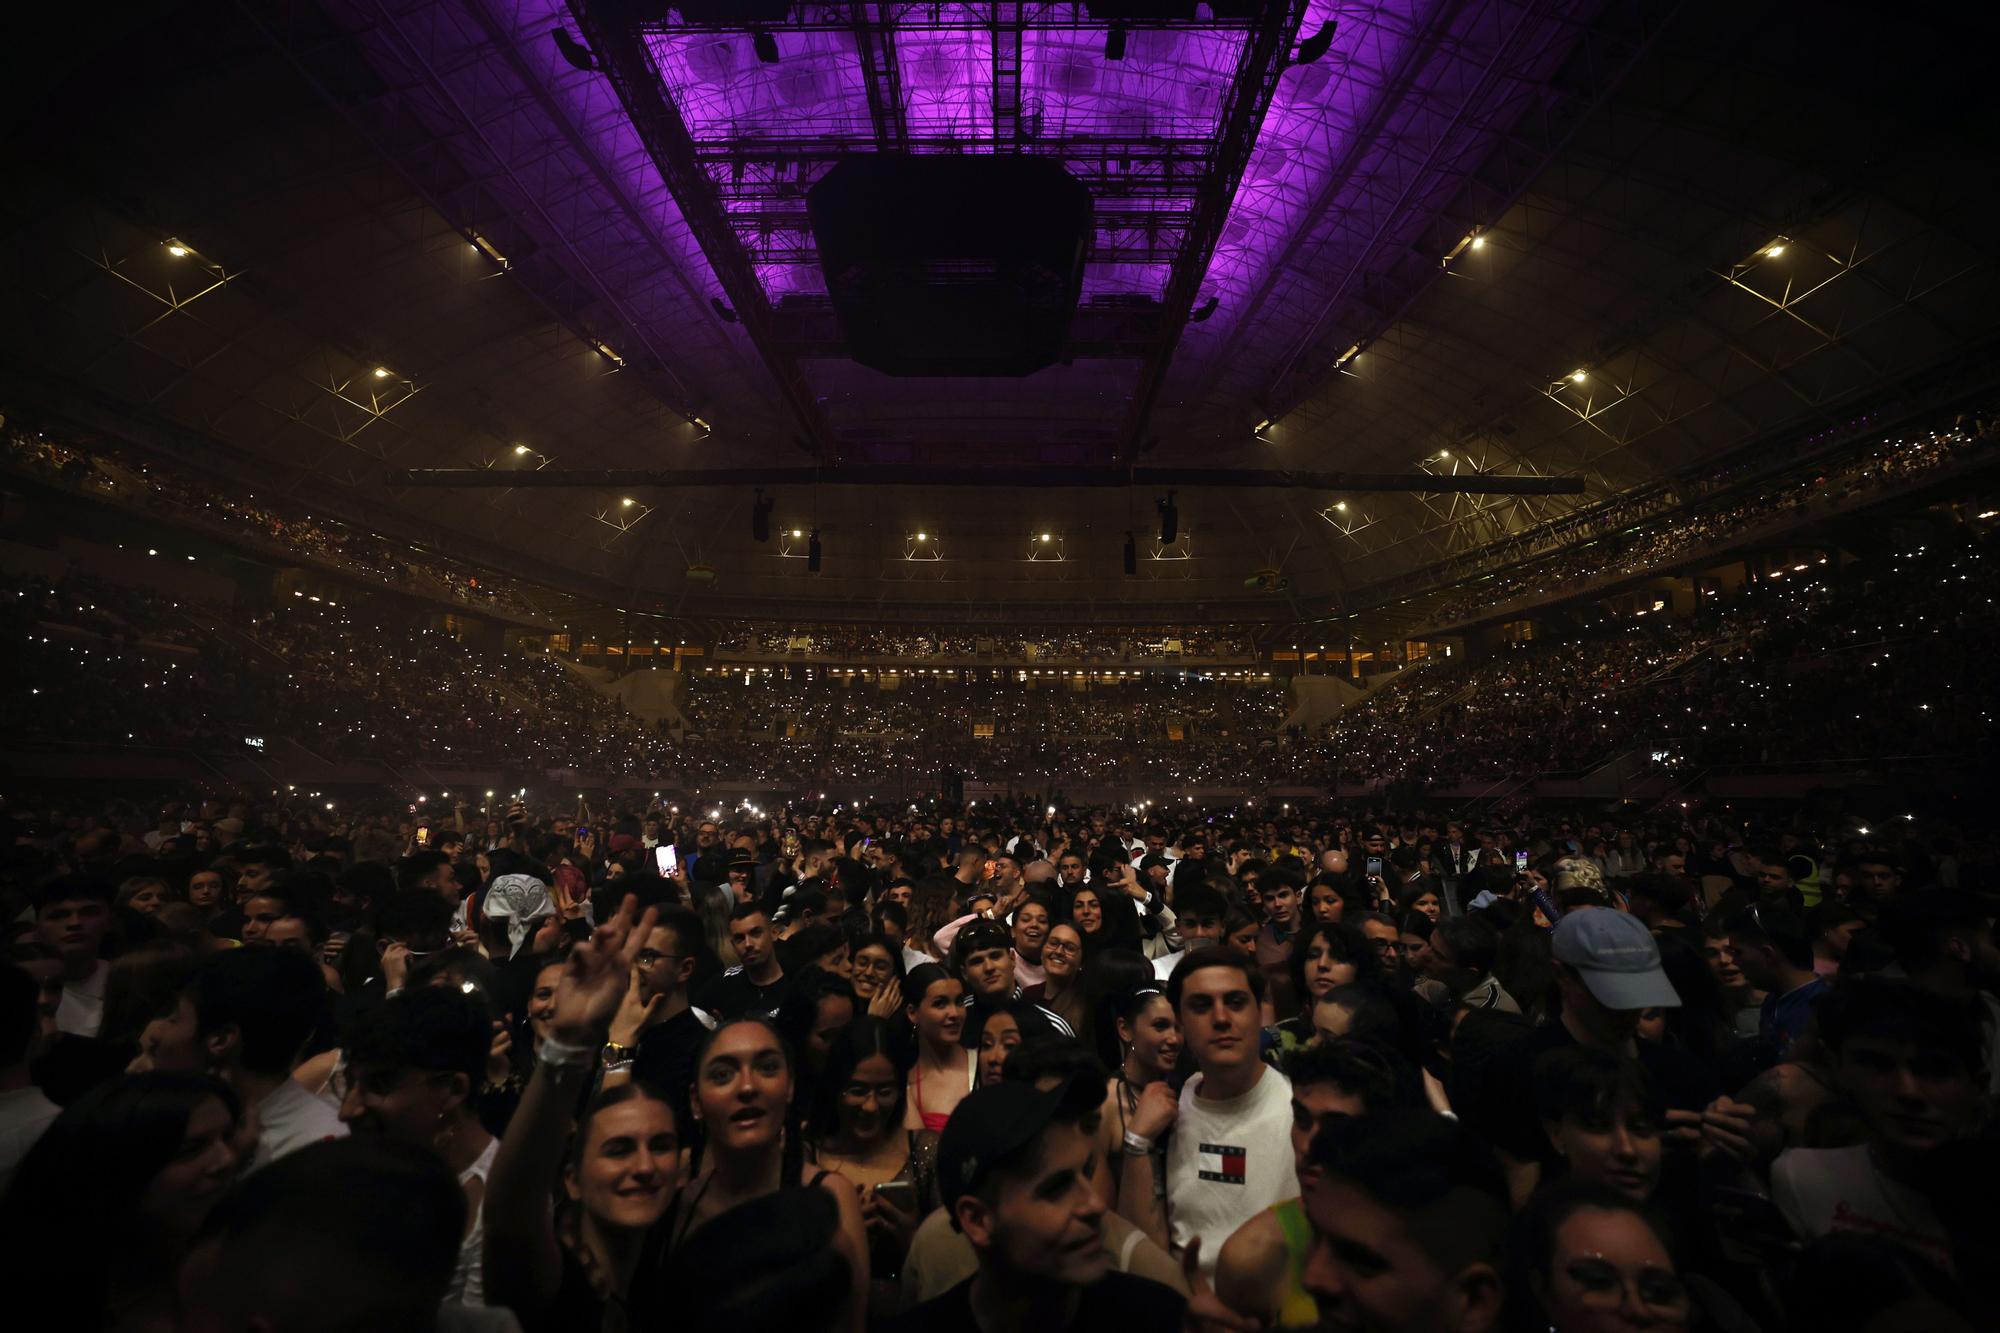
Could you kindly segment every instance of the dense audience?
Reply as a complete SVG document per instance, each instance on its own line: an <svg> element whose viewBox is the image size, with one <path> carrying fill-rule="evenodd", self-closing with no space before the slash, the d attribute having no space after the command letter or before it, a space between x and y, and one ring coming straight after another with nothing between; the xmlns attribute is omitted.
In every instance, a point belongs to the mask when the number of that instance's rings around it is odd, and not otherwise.
<svg viewBox="0 0 2000 1333"><path fill-rule="evenodd" d="M1192 810L1136 820L1110 809L924 802L722 815L649 804L554 812L516 802L496 824L420 820L387 796L350 810L188 795L151 801L17 798L6 813L6 960L0 964L0 1197L12 1274L63 1292L66 1326L115 1328L932 1329L1975 1329L1990 1316L2000 1237L1984 1201L2000 1050L1995 844L1938 816L1866 828L1829 805L1607 820L1586 809L1463 822L1432 811L1322 804L1282 814Z"/></svg>
<svg viewBox="0 0 2000 1333"><path fill-rule="evenodd" d="M717 648L726 651L839 658L885 658L976 657L1077 662L1191 658L1248 659L1255 654L1253 639L1248 631L1220 628L1120 628L1093 626L1056 631L1025 632L1018 630L967 631L939 629L916 631L891 627L837 625L777 629L748 626L731 627L718 636Z"/></svg>
<svg viewBox="0 0 2000 1333"><path fill-rule="evenodd" d="M7 468L40 481L220 537L265 547L290 559L313 563L361 581L486 610L509 612L538 621L559 613L568 600L495 573L476 570L311 512L308 506L278 495L259 496L228 490L112 443L69 440L8 424L0 424L1 460Z"/></svg>
<svg viewBox="0 0 2000 1333"><path fill-rule="evenodd" d="M549 656L480 652L443 630L411 630L362 597L340 606L300 597L249 618L221 607L169 602L75 572L57 584L23 577L0 593L18 651L13 687L0 694L0 729L15 740L72 747L154 745L241 756L247 739L295 743L319 759L493 771L572 770L691 792L723 781L845 799L924 788L942 772L1039 791L1255 784L1255 774L1282 772L1287 785L1347 790L1524 782L1539 774L1585 771L1635 749L1685 779L1725 766L1960 768L1991 740L2000 626L1990 599L1969 591L1990 581L1991 540L1953 528L1913 549L1845 567L1815 565L1753 582L1735 596L1704 601L1690 616L1622 616L1475 656L1433 658L1309 735L1280 733L1293 702L1281 678L1161 669L1103 682L990 668L906 673L895 681L797 664L686 670L673 725L647 723Z"/></svg>
<svg viewBox="0 0 2000 1333"><path fill-rule="evenodd" d="M1819 765L1855 760L1917 767L1972 759L1992 736L2000 614L1979 588L1992 587L1993 542L1960 535L1841 575L1821 565L1763 580L1682 620L1655 615L1605 621L1569 639L1528 641L1481 661L1446 658L1391 684L1326 727L1319 755L1305 766L1315 782L1447 784L1586 769L1640 745L1683 774L1729 765Z"/></svg>
<svg viewBox="0 0 2000 1333"><path fill-rule="evenodd" d="M1864 436L1865 446L1827 463L1765 480L1744 494L1742 472L1769 468L1767 456L1696 484L1671 489L1648 501L1601 512L1569 534L1572 542L1556 552L1480 579L1461 596L1444 601L1429 618L1438 626L1452 626L1529 593L1574 589L1596 580L1645 573L1782 519L1797 521L1966 458L1991 445L1994 429L1989 414L1954 412L1930 428L1882 437ZM1664 515L1640 512L1644 505L1672 509Z"/></svg>

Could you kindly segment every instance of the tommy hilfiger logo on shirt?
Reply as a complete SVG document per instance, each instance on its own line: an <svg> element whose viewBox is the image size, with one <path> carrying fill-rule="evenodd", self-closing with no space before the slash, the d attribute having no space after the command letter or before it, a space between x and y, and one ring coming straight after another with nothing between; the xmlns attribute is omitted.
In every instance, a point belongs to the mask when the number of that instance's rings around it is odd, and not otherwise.
<svg viewBox="0 0 2000 1333"><path fill-rule="evenodd" d="M1245 1183L1247 1150L1241 1147L1203 1143L1198 1145L1198 1175L1201 1180L1241 1185Z"/></svg>

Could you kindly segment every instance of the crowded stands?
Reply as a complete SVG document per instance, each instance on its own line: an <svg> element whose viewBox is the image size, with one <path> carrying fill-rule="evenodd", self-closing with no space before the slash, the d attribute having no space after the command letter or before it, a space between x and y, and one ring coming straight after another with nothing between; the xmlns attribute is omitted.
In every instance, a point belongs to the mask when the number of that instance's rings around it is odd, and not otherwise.
<svg viewBox="0 0 2000 1333"><path fill-rule="evenodd" d="M1772 461L1765 456L1695 481L1676 494L1663 494L1646 506L1631 502L1594 516L1587 525L1569 525L1561 551L1482 578L1463 595L1441 602L1430 618L1438 625L1456 625L1529 593L1642 574L1743 539L1746 534L1775 523L1803 521L1891 486L1906 485L1952 464L1977 457L1993 440L1992 414L1953 411L1929 429L1880 435L1862 431L1859 449L1841 452L1833 459L1777 479L1759 476L1760 484L1746 489L1743 474L1767 469Z"/></svg>

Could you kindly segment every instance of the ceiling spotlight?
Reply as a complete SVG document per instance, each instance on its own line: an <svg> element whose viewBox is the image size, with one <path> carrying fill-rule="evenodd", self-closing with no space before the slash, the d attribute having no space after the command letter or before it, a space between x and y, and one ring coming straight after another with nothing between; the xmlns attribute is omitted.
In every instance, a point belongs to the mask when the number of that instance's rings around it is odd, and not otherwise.
<svg viewBox="0 0 2000 1333"><path fill-rule="evenodd" d="M1176 539L1178 528L1178 511L1175 502L1175 492L1170 490L1165 497L1155 501L1160 517L1160 541L1162 545L1170 544Z"/></svg>
<svg viewBox="0 0 2000 1333"><path fill-rule="evenodd" d="M811 535L808 548L808 571L816 573L821 571L822 551L819 533L816 528Z"/></svg>
<svg viewBox="0 0 2000 1333"><path fill-rule="evenodd" d="M1310 37L1301 41L1294 54L1292 63L1298 65L1310 64L1325 56L1330 49L1336 34L1337 22L1329 21Z"/></svg>
<svg viewBox="0 0 2000 1333"><path fill-rule="evenodd" d="M621 506L626 507L630 507L635 504L635 500L630 497L625 497L621 499Z"/></svg>
<svg viewBox="0 0 2000 1333"><path fill-rule="evenodd" d="M1785 252L1786 246L1781 242L1775 242L1765 248L1763 252L1767 257L1776 257L1781 255Z"/></svg>
<svg viewBox="0 0 2000 1333"><path fill-rule="evenodd" d="M170 242L166 247L169 254L176 258L185 257L190 253L189 248L177 242Z"/></svg>
<svg viewBox="0 0 2000 1333"><path fill-rule="evenodd" d="M1484 248L1485 238L1483 234L1476 234L1471 239L1469 243L1469 248L1476 251Z"/></svg>
<svg viewBox="0 0 2000 1333"><path fill-rule="evenodd" d="M770 534L770 513L774 505L774 499L766 498L761 488L757 488L753 504L751 522L753 540L760 543L768 542Z"/></svg>
<svg viewBox="0 0 2000 1333"><path fill-rule="evenodd" d="M927 534L922 531L915 532L915 540L921 542L927 540Z"/></svg>
<svg viewBox="0 0 2000 1333"><path fill-rule="evenodd" d="M767 30L759 28L752 30L753 49L761 63L774 64L780 61L780 52L774 36Z"/></svg>
<svg viewBox="0 0 2000 1333"><path fill-rule="evenodd" d="M1587 378L1587 374L1585 370L1581 369L1576 369L1570 373L1569 379L1575 383L1583 383Z"/></svg>
<svg viewBox="0 0 2000 1333"><path fill-rule="evenodd" d="M566 28L559 26L552 31L552 37L559 52L568 64L580 71L591 72L597 69L597 61L593 52L582 44Z"/></svg>
<svg viewBox="0 0 2000 1333"><path fill-rule="evenodd" d="M1348 507L1347 502L1343 501L1337 501L1334 507L1338 512L1345 512Z"/></svg>
<svg viewBox="0 0 2000 1333"><path fill-rule="evenodd" d="M1126 576L1136 576L1137 570L1137 552L1135 536L1128 531L1123 550L1123 571Z"/></svg>
<svg viewBox="0 0 2000 1333"><path fill-rule="evenodd" d="M1041 543L1050 543L1053 539L1053 533L1044 532L1040 534L1039 539Z"/></svg>
<svg viewBox="0 0 2000 1333"><path fill-rule="evenodd" d="M719 317L727 323L734 324L740 323L740 317L737 312L719 297L711 297L711 305Z"/></svg>
<svg viewBox="0 0 2000 1333"><path fill-rule="evenodd" d="M1128 34L1126 28L1115 26L1110 28L1107 34L1104 52L1105 59L1109 61L1120 61L1126 57Z"/></svg>
<svg viewBox="0 0 2000 1333"><path fill-rule="evenodd" d="M390 373L389 369L378 365L373 372L375 378L382 379L389 377Z"/></svg>
<svg viewBox="0 0 2000 1333"><path fill-rule="evenodd" d="M1271 418L1263 418L1253 428L1253 434L1260 435L1266 430L1272 426L1273 422Z"/></svg>
<svg viewBox="0 0 2000 1333"><path fill-rule="evenodd" d="M529 445L521 444L517 444L514 448L514 453L518 456L527 455L530 451Z"/></svg>
<svg viewBox="0 0 2000 1333"><path fill-rule="evenodd" d="M790 535L793 539L801 539L804 535L802 530L795 528L791 530Z"/></svg>
<svg viewBox="0 0 2000 1333"><path fill-rule="evenodd" d="M1216 311L1219 306L1219 297L1212 295L1190 314L1190 322L1201 323L1209 319Z"/></svg>

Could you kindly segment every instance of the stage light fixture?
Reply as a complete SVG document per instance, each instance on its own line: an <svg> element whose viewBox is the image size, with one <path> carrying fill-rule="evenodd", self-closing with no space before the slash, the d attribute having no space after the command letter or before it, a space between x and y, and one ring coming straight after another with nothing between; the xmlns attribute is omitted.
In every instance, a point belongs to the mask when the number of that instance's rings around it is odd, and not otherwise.
<svg viewBox="0 0 2000 1333"><path fill-rule="evenodd" d="M781 56L775 37L767 30L758 28L751 31L753 48L758 58L762 63L771 64L779 63Z"/></svg>
<svg viewBox="0 0 2000 1333"><path fill-rule="evenodd" d="M1485 238L1483 234L1478 234L1473 236L1469 243L1469 248L1476 251L1484 248L1485 242Z"/></svg>
<svg viewBox="0 0 2000 1333"><path fill-rule="evenodd" d="M559 52L568 64L579 71L592 72L598 68L596 57L590 49L582 45L566 28L559 26L552 31L552 37Z"/></svg>
<svg viewBox="0 0 2000 1333"><path fill-rule="evenodd" d="M1571 372L1569 377L1572 382L1582 384L1587 378L1587 372L1580 368Z"/></svg>
<svg viewBox="0 0 2000 1333"><path fill-rule="evenodd" d="M813 529L808 546L808 571L815 573L820 572L822 559L822 548L818 529Z"/></svg>
<svg viewBox="0 0 2000 1333"><path fill-rule="evenodd" d="M740 317L737 312L719 297L711 297L711 305L719 317L727 323L734 324L740 323Z"/></svg>
<svg viewBox="0 0 2000 1333"><path fill-rule="evenodd" d="M1176 492L1170 490L1165 497L1155 501L1160 515L1160 541L1162 545L1170 544L1175 540L1178 530L1178 512L1175 500Z"/></svg>
<svg viewBox="0 0 2000 1333"><path fill-rule="evenodd" d="M382 379L389 377L391 372L388 368L381 366L377 366L373 373L375 378Z"/></svg>
<svg viewBox="0 0 2000 1333"><path fill-rule="evenodd" d="M1219 306L1219 297L1212 295L1190 314L1190 322L1197 323L1206 322L1216 311Z"/></svg>
<svg viewBox="0 0 2000 1333"><path fill-rule="evenodd" d="M1137 570L1137 553L1136 540L1134 534L1128 532L1123 550L1123 568L1125 576L1136 576Z"/></svg>
<svg viewBox="0 0 2000 1333"><path fill-rule="evenodd" d="M189 248L177 242L170 242L166 248L171 256L176 258L185 257L190 253Z"/></svg>
<svg viewBox="0 0 2000 1333"><path fill-rule="evenodd" d="M761 543L768 542L770 535L770 514L775 502L774 499L766 498L761 488L757 488L751 516L752 536L755 541Z"/></svg>
<svg viewBox="0 0 2000 1333"><path fill-rule="evenodd" d="M1329 21L1311 36L1301 41L1294 54L1292 64L1301 65L1313 63L1328 53L1336 35L1337 22Z"/></svg>

